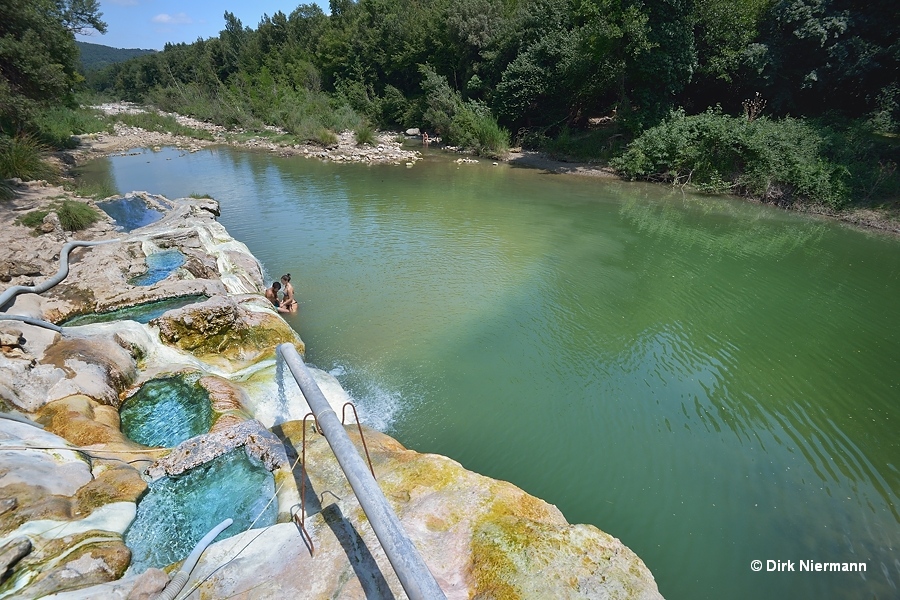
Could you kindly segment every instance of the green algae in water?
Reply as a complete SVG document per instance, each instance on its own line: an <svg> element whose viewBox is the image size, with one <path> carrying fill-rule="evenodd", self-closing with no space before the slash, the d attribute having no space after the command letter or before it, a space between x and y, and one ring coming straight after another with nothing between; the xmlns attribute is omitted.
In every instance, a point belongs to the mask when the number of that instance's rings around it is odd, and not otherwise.
<svg viewBox="0 0 900 600"><path fill-rule="evenodd" d="M243 448L238 448L178 477L164 477L150 484L148 491L138 505L136 518L125 534L125 543L132 551L132 569L138 573L152 567L161 568L185 558L204 535L226 518L233 518L235 522L215 539L220 540L245 531L261 513L254 527L263 527L274 524L277 518L277 502L266 505L275 493L274 477L256 459L249 457Z"/></svg>
<svg viewBox="0 0 900 600"><path fill-rule="evenodd" d="M199 375L177 376L155 379L146 383L132 396L125 400L120 410L121 430L130 439L147 446L172 447L194 436L208 432L212 422L212 409L208 393L198 382Z"/></svg>
<svg viewBox="0 0 900 600"><path fill-rule="evenodd" d="M167 277L174 271L185 263L185 256L178 249L171 249L151 254L146 257L146 262L148 269L145 273L139 276L132 278L129 283L136 286L149 286L161 281Z"/></svg>
<svg viewBox="0 0 900 600"><path fill-rule="evenodd" d="M173 298L141 304L113 311L98 313L92 313L75 316L60 323L61 325L74 326L110 322L122 320L130 320L145 324L152 320L161 316L166 312L208 299L206 295L200 294Z"/></svg>

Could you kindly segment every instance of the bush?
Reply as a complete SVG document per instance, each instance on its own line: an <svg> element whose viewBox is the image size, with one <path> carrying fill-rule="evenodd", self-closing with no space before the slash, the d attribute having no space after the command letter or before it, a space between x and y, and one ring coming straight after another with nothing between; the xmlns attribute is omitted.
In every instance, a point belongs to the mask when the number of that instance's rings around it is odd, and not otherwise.
<svg viewBox="0 0 900 600"><path fill-rule="evenodd" d="M0 136L0 179L8 179L16 177L23 180L52 179L56 176L56 169L43 159L43 155L47 148L31 135L25 134L14 137Z"/></svg>
<svg viewBox="0 0 900 600"><path fill-rule="evenodd" d="M12 186L5 181L0 179L0 201L6 201L11 199L15 196L15 192Z"/></svg>
<svg viewBox="0 0 900 600"><path fill-rule="evenodd" d="M507 153L509 148L509 134L507 130L500 127L487 108L480 104L470 101L461 105L451 120L448 136L448 141L466 148L479 155L501 157Z"/></svg>
<svg viewBox="0 0 900 600"><path fill-rule="evenodd" d="M19 216L15 219L15 223L30 228L39 228L43 222L43 220L50 211L51 210L34 210Z"/></svg>
<svg viewBox="0 0 900 600"><path fill-rule="evenodd" d="M422 84L425 95L426 108L422 117L430 127L445 138L448 143L461 146L478 154L490 156L503 156L509 149L509 132L500 126L484 104L474 101L464 102L458 93L451 88L444 77L440 76L431 68L423 65L419 68L424 78Z"/></svg>
<svg viewBox="0 0 900 600"><path fill-rule="evenodd" d="M354 131L357 145L364 145L362 144L374 145L376 141L375 130L366 120L360 123Z"/></svg>
<svg viewBox="0 0 900 600"><path fill-rule="evenodd" d="M332 99L325 93L314 89L296 88L286 85L274 85L274 81L266 71L256 75L244 74L228 86L223 85L207 90L196 84L189 84L176 88L156 88L148 94L148 101L163 110L189 115L202 120L248 131L264 132L264 125L279 127L302 141L310 140L326 145L336 143L337 138L334 132L357 128L363 122L358 113L346 102Z"/></svg>
<svg viewBox="0 0 900 600"><path fill-rule="evenodd" d="M73 200L62 200L55 208L61 224L64 230L71 231L77 231L85 229L100 220L101 216L97 210L85 203Z"/></svg>
<svg viewBox="0 0 900 600"><path fill-rule="evenodd" d="M547 153L552 157L588 161L600 160L606 162L612 157L621 154L626 139L622 129L616 126L590 131L579 131L565 125L553 139L539 133L535 134L527 134L523 136L522 145L537 148Z"/></svg>
<svg viewBox="0 0 900 600"><path fill-rule="evenodd" d="M623 155L613 160L611 164L629 178L665 181L683 185L689 184L702 191L717 192L732 192L779 204L789 204L796 200L806 200L838 208L848 200L847 169L826 159L823 152L823 139L815 129L804 121L788 118L775 121L763 117L751 121L742 117L730 117L715 109L691 117L680 110L674 112L663 123L645 131L629 145Z"/></svg>

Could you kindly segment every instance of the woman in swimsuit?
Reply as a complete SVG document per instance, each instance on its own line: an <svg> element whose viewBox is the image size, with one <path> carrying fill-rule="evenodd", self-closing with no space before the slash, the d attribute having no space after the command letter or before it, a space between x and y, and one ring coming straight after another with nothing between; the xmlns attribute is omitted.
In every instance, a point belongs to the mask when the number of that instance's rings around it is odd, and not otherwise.
<svg viewBox="0 0 900 600"><path fill-rule="evenodd" d="M295 310L298 308L298 304L295 299L293 287L290 282L291 278L291 274L286 274L281 277L281 286L283 293L281 305L286 309L291 310Z"/></svg>

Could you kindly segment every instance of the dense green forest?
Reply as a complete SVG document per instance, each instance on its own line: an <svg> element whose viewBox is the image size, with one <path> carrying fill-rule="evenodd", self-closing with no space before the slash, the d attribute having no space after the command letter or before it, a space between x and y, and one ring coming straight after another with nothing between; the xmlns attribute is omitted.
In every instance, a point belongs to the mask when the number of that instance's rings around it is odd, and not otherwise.
<svg viewBox="0 0 900 600"><path fill-rule="evenodd" d="M79 52L81 69L82 73L99 70L112 64L126 61L133 58L157 52L156 50L140 49L122 49L98 44L76 41Z"/></svg>
<svg viewBox="0 0 900 600"><path fill-rule="evenodd" d="M87 76L95 91L247 130L275 124L300 139L331 143L336 131L372 127L422 127L451 143L488 155L503 155L510 145L544 150L554 155L609 163L628 177L672 182L711 191L731 191L782 204L804 201L839 208L848 204L896 204L900 91L900 13L890 0L600 0L331 0L329 15L312 3L262 18L254 29L226 11L220 36L187 44L168 44L163 51L115 64Z"/></svg>

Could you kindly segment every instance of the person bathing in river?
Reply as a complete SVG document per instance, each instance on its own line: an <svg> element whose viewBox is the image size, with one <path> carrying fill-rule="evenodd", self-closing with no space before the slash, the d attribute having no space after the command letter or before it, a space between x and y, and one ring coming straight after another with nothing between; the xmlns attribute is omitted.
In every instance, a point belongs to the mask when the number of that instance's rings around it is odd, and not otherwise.
<svg viewBox="0 0 900 600"><path fill-rule="evenodd" d="M270 300L279 313L288 313L292 311L282 306L282 302L278 298L278 293L281 288L281 284L277 281L272 284L273 285L265 290L265 297Z"/></svg>
<svg viewBox="0 0 900 600"><path fill-rule="evenodd" d="M291 284L291 276L289 273L281 276L281 287L283 291L281 306L290 311L295 311L299 307L294 297L294 290Z"/></svg>

